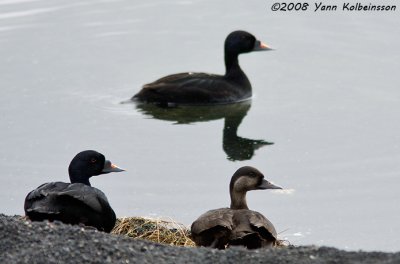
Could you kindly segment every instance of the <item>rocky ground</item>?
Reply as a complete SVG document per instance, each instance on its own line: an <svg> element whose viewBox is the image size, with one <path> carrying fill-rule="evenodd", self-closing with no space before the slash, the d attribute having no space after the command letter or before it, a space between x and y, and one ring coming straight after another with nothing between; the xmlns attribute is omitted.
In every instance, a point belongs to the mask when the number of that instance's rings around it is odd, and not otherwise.
<svg viewBox="0 0 400 264"><path fill-rule="evenodd" d="M132 239L117 235L112 235L77 226L66 225L59 222L52 223L44 222L33 222L22 220L17 216L10 216L0 215L0 263L197 263L201 264L214 263L325 263L400 263L400 253L364 252L349 252L327 247L291 247L280 249L256 250L248 250L241 248L232 248L222 251L203 248L187 248L162 245L148 241Z"/></svg>

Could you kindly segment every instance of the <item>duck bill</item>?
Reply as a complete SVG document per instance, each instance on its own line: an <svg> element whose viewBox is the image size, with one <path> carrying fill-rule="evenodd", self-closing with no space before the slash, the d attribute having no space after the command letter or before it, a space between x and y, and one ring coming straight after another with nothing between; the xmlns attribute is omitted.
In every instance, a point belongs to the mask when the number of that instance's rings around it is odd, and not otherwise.
<svg viewBox="0 0 400 264"><path fill-rule="evenodd" d="M254 51L261 51L274 50L266 44L258 40L256 40L253 50Z"/></svg>
<svg viewBox="0 0 400 264"><path fill-rule="evenodd" d="M258 189L264 190L265 189L282 189L282 187L275 185L268 181L264 179L263 179L262 183L258 186Z"/></svg>
<svg viewBox="0 0 400 264"><path fill-rule="evenodd" d="M102 171L102 174L113 172L121 172L126 170L120 168L111 162L112 161L106 160L105 163L104 167Z"/></svg>

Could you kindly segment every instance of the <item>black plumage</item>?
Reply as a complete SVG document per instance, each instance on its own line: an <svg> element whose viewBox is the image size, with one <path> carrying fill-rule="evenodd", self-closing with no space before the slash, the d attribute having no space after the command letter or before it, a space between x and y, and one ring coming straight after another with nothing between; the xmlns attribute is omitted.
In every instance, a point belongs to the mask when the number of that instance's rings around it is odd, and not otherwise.
<svg viewBox="0 0 400 264"><path fill-rule="evenodd" d="M250 98L252 94L252 90L250 82L245 74L239 66L238 58L239 54L255 51L270 50L268 46L258 40L250 33L243 31L234 31L227 36L224 49L225 53L225 63L226 71L225 75L220 75L204 73L197 73L189 72L170 75L159 79L143 86L142 90L132 97L132 100L149 103L154 103L164 105L188 105L221 104L241 101Z"/></svg>
<svg viewBox="0 0 400 264"><path fill-rule="evenodd" d="M90 186L89 178L95 176L112 172L124 171L105 159L104 154L91 150L87 150L79 153L74 157L70 164L68 169L71 183L59 182L52 182L43 184L28 194L25 199L24 208L26 216L33 221L40 221L47 220L51 221L58 220L70 224L81 224L94 227L105 232L110 232L114 226L116 221L116 216L107 199L104 193L98 189Z"/></svg>

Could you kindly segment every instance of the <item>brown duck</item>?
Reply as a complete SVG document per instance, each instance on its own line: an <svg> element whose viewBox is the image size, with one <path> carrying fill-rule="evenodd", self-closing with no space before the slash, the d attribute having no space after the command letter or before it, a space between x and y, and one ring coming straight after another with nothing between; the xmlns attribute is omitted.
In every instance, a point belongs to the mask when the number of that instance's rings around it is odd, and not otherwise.
<svg viewBox="0 0 400 264"><path fill-rule="evenodd" d="M230 184L230 191L231 203L230 208L225 208L210 210L199 217L191 226L192 238L197 246L202 246L223 249L232 245L240 245L250 249L265 247L271 247L275 245L277 240L277 233L272 223L265 217L261 214L255 211L249 210L246 200L246 195L247 191L255 190L274 189L283 189L275 185L264 179L264 175L256 169L249 166L239 168L233 175Z"/></svg>

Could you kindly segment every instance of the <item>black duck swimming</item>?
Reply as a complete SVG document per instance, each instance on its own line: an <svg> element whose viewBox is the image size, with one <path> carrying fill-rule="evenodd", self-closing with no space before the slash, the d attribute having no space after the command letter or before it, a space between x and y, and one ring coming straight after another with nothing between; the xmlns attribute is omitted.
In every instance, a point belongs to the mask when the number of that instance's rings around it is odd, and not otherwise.
<svg viewBox="0 0 400 264"><path fill-rule="evenodd" d="M252 96L252 88L250 82L245 74L239 66L238 55L254 51L259 51L272 50L267 45L258 40L250 33L243 31L234 31L228 35L225 41L225 64L226 70L225 75L220 75L204 73L198 73L188 72L175 74L164 77L143 86L142 90L132 97L132 100L169 106L173 106L181 104L189 105L221 104L242 101L248 99Z"/></svg>

